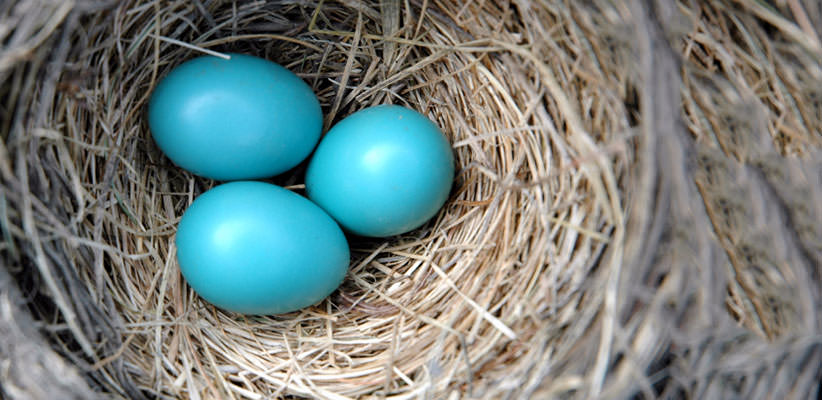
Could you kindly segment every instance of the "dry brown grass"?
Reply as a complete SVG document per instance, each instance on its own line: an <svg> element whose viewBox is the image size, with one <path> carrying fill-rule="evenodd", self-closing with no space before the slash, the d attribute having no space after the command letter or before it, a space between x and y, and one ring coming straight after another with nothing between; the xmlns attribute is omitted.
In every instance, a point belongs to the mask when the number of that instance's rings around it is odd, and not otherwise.
<svg viewBox="0 0 822 400"><path fill-rule="evenodd" d="M818 392L822 371L822 156L822 51L816 27L822 23L819 7L797 1L727 1L533 2L423 0L227 2L203 0L135 1L119 2L38 0L0 3L0 208L1 258L28 299L28 310L1 319L26 324L29 312L54 349L84 373L90 386L118 397L266 399L287 396L334 398L623 398L628 396L718 398L806 398ZM192 199L215 184L174 167L154 146L145 123L146 98L164 73L202 51L250 53L276 61L302 76L316 91L326 113L326 127L360 108L383 103L403 104L425 113L440 125L452 141L459 168L454 193L439 215L417 232L384 240L353 239L351 270L340 290L318 305L284 316L252 317L222 312L200 299L186 285L177 268L173 240L177 222ZM0 345L5 386L31 364ZM303 167L271 180L301 193ZM5 395L38 395L24 381ZM16 309L21 300L0 298L0 311Z"/></svg>

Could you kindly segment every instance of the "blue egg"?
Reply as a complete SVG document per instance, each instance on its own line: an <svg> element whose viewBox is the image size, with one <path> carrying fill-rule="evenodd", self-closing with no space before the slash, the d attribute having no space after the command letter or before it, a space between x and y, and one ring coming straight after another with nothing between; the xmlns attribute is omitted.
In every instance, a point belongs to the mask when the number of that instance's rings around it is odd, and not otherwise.
<svg viewBox="0 0 822 400"><path fill-rule="evenodd" d="M343 280L349 264L349 251L347 241L342 231L332 218L310 201L290 191L268 183L249 181L238 181L217 186L196 198L181 218L176 237L177 255L181 271L187 282L202 298L223 309L246 314L275 314L293 311L319 302L335 290Z"/></svg>
<svg viewBox="0 0 822 400"><path fill-rule="evenodd" d="M230 54L231 60L208 56L192 59L174 68L156 87L150 99L148 109L149 128L155 141L163 152L177 165L197 175L219 180L257 179L277 175L294 167L308 156L318 141L322 130L322 114L319 102L309 86L296 75L279 65L261 58L239 54Z"/></svg>
<svg viewBox="0 0 822 400"><path fill-rule="evenodd" d="M436 125L420 113L400 106L385 105L365 109L349 116L334 126L321 141L309 164L306 177L306 187L309 198L323 208L347 230L361 236L382 237L408 232L420 226L437 213L448 197L454 176L454 160L450 144Z"/></svg>

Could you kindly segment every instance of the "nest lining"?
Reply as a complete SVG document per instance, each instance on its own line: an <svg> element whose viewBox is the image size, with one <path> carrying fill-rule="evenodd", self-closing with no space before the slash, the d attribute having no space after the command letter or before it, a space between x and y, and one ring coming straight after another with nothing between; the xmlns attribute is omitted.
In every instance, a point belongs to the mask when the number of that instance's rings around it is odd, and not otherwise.
<svg viewBox="0 0 822 400"><path fill-rule="evenodd" d="M124 6L92 18L72 41L89 44L74 57L79 91L63 93L56 107L56 155L69 189L61 201L76 233L65 239L85 238L69 256L80 267L80 278L96 302L113 306L122 329L117 359L98 360L93 368L120 361L137 388L159 396L253 397L283 394L335 397L380 393L393 396L461 390L493 391L513 374L532 368L530 342L562 348L586 332L579 328L561 336L539 329L550 321L557 326L579 324L574 310L597 298L584 299L581 290L609 239L620 210L616 179L627 167L628 120L620 98L595 69L587 82L571 71L572 50L557 42L554 48L525 48L519 44L550 32L527 30L528 22L563 19L549 10L529 16L491 4L462 9L455 4L375 10L328 4L311 6L280 4L213 5L204 13L193 4L178 2L162 5ZM215 51L251 53L277 62L297 73L311 85L324 107L327 126L358 109L388 102L417 109L438 123L454 145L459 170L454 192L443 211L421 230L386 240L354 240L352 267L342 288L326 301L296 313L267 317L251 317L222 312L198 298L185 284L177 268L172 234L180 216L195 196L216 184L175 167L157 151L145 127L144 111L147 94L169 69L198 54L178 41ZM303 167L271 181L301 191ZM564 130L562 112L582 106L589 119L572 116L576 131ZM562 93L549 93L538 70L556 68L554 84ZM559 51L565 60L552 67L529 55Z"/></svg>
<svg viewBox="0 0 822 400"><path fill-rule="evenodd" d="M20 3L0 15L25 15L30 40L11 41L17 50L0 56L0 73L10 102L3 112L3 167L5 256L22 287L33 295L32 315L48 322L55 346L101 388L126 397L244 398L311 397L580 396L758 393L765 389L745 377L763 374L758 368L781 356L781 366L766 371L778 381L795 369L810 377L770 388L803 393L818 374L820 353L807 338L818 335L820 236L816 203L801 208L800 199L822 199L814 174L820 120L813 83L819 73L818 45L772 11L752 3L729 9L720 3L657 5L656 15L638 2L581 4L423 1L346 2L187 2L67 3L44 1ZM216 184L176 168L153 145L145 121L145 104L154 85L173 67L201 53L191 48L246 53L274 60L300 75L319 96L328 126L360 108L389 102L414 108L437 122L452 141L458 165L456 187L441 213L418 231L385 240L353 240L351 269L343 286L328 299L302 311L279 316L251 317L222 312L198 298L179 275L173 242L176 223L194 197ZM304 166L270 181L301 193ZM757 96L762 81L769 82L767 94ZM728 354L748 354L742 365ZM701 365L706 355L722 361ZM680 112L685 125L671 125Z"/></svg>

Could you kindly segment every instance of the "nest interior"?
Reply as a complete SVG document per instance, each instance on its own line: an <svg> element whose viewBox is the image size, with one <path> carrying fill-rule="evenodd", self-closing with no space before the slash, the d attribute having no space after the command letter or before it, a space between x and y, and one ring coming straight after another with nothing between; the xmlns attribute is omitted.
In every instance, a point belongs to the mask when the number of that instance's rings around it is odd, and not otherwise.
<svg viewBox="0 0 822 400"><path fill-rule="evenodd" d="M0 214L3 299L0 356L10 361L3 392L13 398L109 395L132 398L427 397L752 397L776 392L801 398L818 392L822 371L822 293L822 156L822 50L814 24L822 15L812 2L675 2L380 1L61 1L35 0L0 4L0 135ZM154 145L145 120L147 99L155 85L171 68L206 51L250 53L277 62L298 74L313 88L323 107L326 128L354 111L377 104L401 104L422 112L441 126L454 147L458 172L451 198L438 215L419 230L385 240L352 238L352 264L343 286L325 301L295 313L273 316L245 316L222 311L201 300L181 279L173 241L178 219L195 197L216 184L175 167ZM304 165L269 181L302 193Z"/></svg>

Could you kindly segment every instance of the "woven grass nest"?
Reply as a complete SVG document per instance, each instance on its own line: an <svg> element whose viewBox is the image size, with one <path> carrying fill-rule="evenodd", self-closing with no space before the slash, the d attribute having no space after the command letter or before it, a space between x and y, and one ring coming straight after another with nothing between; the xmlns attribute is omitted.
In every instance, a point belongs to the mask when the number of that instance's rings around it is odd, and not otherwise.
<svg viewBox="0 0 822 400"><path fill-rule="evenodd" d="M455 1L451 0L319 1L101 1L23 0L0 2L0 261L0 396L11 398L397 398L818 398L822 371L822 51L819 38L822 11L815 1ZM248 53L278 62L301 76L317 92L327 127L354 111L377 104L401 104L422 112L440 125L453 145L458 168L453 193L437 217L415 232L379 240L352 239L352 264L343 286L324 302L288 315L252 317L223 312L200 299L181 279L173 247L176 224L193 198L216 184L175 167L155 146L146 127L146 101L154 86L171 68L206 51ZM303 166L270 181L302 193Z"/></svg>

